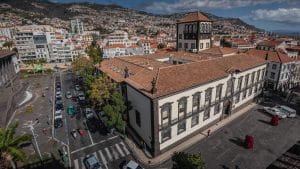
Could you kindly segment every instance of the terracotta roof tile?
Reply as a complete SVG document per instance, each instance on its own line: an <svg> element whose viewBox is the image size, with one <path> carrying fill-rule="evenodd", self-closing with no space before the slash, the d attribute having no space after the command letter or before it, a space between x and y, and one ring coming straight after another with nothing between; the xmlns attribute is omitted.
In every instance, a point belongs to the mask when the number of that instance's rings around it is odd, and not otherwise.
<svg viewBox="0 0 300 169"><path fill-rule="evenodd" d="M284 63L291 62L294 60L287 55L287 54L277 51L268 51L262 50L252 49L246 52L246 53L251 55L259 57L267 60L270 61L281 63Z"/></svg>
<svg viewBox="0 0 300 169"><path fill-rule="evenodd" d="M206 16L199 12L192 12L194 13L190 13L185 16L181 19L180 18L179 23L187 22L191 22L200 21L210 22L212 20L209 20Z"/></svg>
<svg viewBox="0 0 300 169"><path fill-rule="evenodd" d="M218 47L211 47L211 48L204 50L198 53L202 54L200 53L205 53L209 54L218 55L222 56L230 54L236 54L238 51L239 50L235 48L223 47L224 48Z"/></svg>
<svg viewBox="0 0 300 169"><path fill-rule="evenodd" d="M259 43L258 42L258 46L262 46L275 47L281 44L283 42L281 41L269 40L265 40L263 41Z"/></svg>

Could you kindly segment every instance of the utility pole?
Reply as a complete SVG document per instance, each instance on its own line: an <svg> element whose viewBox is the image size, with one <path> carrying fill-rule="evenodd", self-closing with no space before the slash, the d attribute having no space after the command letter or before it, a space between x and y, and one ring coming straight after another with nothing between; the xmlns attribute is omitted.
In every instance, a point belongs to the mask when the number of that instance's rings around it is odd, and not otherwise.
<svg viewBox="0 0 300 169"><path fill-rule="evenodd" d="M41 161L43 160L41 154L39 147L39 146L36 139L36 135L34 131L34 125L38 123L38 120L34 121L36 122L29 121L31 122L24 127L28 127L31 131L33 136L33 139L36 145L35 146L36 149Z"/></svg>

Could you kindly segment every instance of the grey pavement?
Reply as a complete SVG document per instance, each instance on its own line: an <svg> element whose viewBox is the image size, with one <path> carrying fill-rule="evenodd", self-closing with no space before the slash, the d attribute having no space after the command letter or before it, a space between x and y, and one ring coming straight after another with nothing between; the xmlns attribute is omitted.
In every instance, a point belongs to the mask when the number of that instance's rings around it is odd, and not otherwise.
<svg viewBox="0 0 300 169"><path fill-rule="evenodd" d="M294 98L293 102L289 103L284 102L281 98L272 95L267 105L284 104L296 109L297 109L298 114L297 118L289 118L280 120L278 126L273 126L269 124L271 117L261 111L262 107L261 104L257 106L228 124L226 126L214 133L209 137L205 139L185 150L186 152L193 153L201 153L204 159L207 169L234 169L238 167L241 169L262 169L266 168L275 160L285 152L300 139L300 134L299 130L300 124L300 102L298 97ZM254 149L249 150L244 148L243 144L244 139L247 134L254 136ZM165 168L171 168L172 165L170 160L158 167Z"/></svg>

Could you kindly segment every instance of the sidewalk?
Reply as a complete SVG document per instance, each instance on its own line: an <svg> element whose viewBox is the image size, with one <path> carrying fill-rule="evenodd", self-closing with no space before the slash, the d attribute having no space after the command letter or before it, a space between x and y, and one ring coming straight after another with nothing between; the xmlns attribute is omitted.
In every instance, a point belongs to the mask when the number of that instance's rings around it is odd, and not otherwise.
<svg viewBox="0 0 300 169"><path fill-rule="evenodd" d="M155 167L163 163L169 159L171 158L175 151L176 152L183 151L189 147L193 145L203 139L206 138L206 134L208 130L210 130L212 135L213 134L219 129L223 127L232 121L248 111L257 105L258 104L252 103L247 106L241 110L233 114L227 118L208 128L207 129L191 138L175 147L160 155L154 158L149 158L145 155L144 151L137 146L133 141L126 137L125 140L135 158L140 162L147 166L151 167Z"/></svg>

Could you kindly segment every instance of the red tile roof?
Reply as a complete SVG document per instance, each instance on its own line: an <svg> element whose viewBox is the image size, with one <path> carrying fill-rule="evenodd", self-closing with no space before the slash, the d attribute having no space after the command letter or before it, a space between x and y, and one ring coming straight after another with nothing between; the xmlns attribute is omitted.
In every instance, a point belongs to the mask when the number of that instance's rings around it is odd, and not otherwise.
<svg viewBox="0 0 300 169"><path fill-rule="evenodd" d="M262 50L252 49L246 52L246 53L251 55L259 57L267 60L270 61L281 63L293 62L293 59L288 56L287 54L277 51L268 51Z"/></svg>
<svg viewBox="0 0 300 169"><path fill-rule="evenodd" d="M283 42L281 41L269 40L265 40L261 42L256 45L260 46L275 47L281 44Z"/></svg>
<svg viewBox="0 0 300 169"><path fill-rule="evenodd" d="M15 52L8 50L0 50L0 58L2 58L15 54Z"/></svg>
<svg viewBox="0 0 300 169"><path fill-rule="evenodd" d="M188 89L194 86L203 84L228 76L231 69L238 69L242 71L267 63L264 59L245 54L239 54L226 57L221 57L213 59L193 62L177 65L172 65L159 62L149 56L141 57L134 57L114 58L110 60L106 60L101 63L100 69L118 82L124 81L149 97L154 98L174 93L179 91ZM153 79L156 79L157 92L153 94L151 92ZM128 68L130 75L128 78L124 78L124 72L123 72L126 66ZM140 63L148 63L146 64L137 64ZM147 66L152 64L152 67Z"/></svg>
<svg viewBox="0 0 300 169"><path fill-rule="evenodd" d="M222 56L230 54L236 54L239 50L235 48L224 47L220 48L222 47L211 47L211 48L204 50L198 53L202 54L200 53L205 53L209 54L218 55Z"/></svg>
<svg viewBox="0 0 300 169"><path fill-rule="evenodd" d="M194 13L190 13L183 17L183 18L179 20L179 23L188 22L194 22L198 21L211 22L211 20L209 20L206 16L199 12L192 12Z"/></svg>

